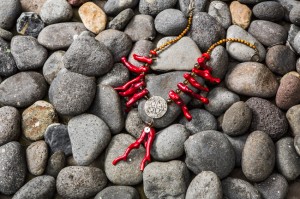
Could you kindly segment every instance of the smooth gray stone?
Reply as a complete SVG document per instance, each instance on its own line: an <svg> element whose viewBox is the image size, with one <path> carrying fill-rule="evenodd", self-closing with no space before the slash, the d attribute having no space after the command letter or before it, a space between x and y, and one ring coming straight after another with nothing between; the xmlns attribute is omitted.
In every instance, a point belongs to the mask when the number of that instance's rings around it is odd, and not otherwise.
<svg viewBox="0 0 300 199"><path fill-rule="evenodd" d="M19 0L6 0L0 2L0 27L4 29L10 29L15 25L15 21L21 12L22 10L21 5Z"/></svg>
<svg viewBox="0 0 300 199"><path fill-rule="evenodd" d="M10 195L16 193L23 185L25 181L26 173L27 173L25 155L21 145L17 142L13 141L6 144L0 147L0 180L1 178L0 185L0 192L6 195Z"/></svg>
<svg viewBox="0 0 300 199"><path fill-rule="evenodd" d="M291 24L289 28L288 34L288 38L286 44L289 48L290 47L291 50L296 51L296 53L300 54L299 53L300 51L298 52L297 52L296 48L297 50L297 43L296 45L294 38L295 40L296 35L300 32L300 27L297 26L293 24Z"/></svg>
<svg viewBox="0 0 300 199"><path fill-rule="evenodd" d="M268 199L285 199L287 195L289 186L287 181L282 175L275 173L274 173L262 182L256 183L254 184L255 188L257 188L263 198Z"/></svg>
<svg viewBox="0 0 300 199"><path fill-rule="evenodd" d="M203 171L211 171L217 174L218 178L223 178L229 175L229 173L233 170L235 163L235 153L233 148L229 141L224 134L213 130L203 131L198 133L191 136L186 140L184 144L186 155L185 161L187 165L190 170L197 174Z"/></svg>
<svg viewBox="0 0 300 199"><path fill-rule="evenodd" d="M289 18L292 23L296 25L300 25L300 13L299 15L300 11L300 6L294 6L291 10L289 14Z"/></svg>
<svg viewBox="0 0 300 199"><path fill-rule="evenodd" d="M292 45L297 53L300 54L300 31L298 32L296 33L298 34L296 34L292 43L294 45Z"/></svg>
<svg viewBox="0 0 300 199"><path fill-rule="evenodd" d="M108 28L110 29L123 30L132 18L134 16L134 12L131 8L127 8L129 9L126 9L121 12L114 18L108 23Z"/></svg>
<svg viewBox="0 0 300 199"><path fill-rule="evenodd" d="M240 3L249 4L256 4L267 0L239 0Z"/></svg>
<svg viewBox="0 0 300 199"><path fill-rule="evenodd" d="M168 162L153 162L147 165L143 173L143 179L144 191L147 198L152 199L163 198L165 197L177 199L185 199L185 194L187 189L190 176L189 171L185 163L177 160L175 160Z"/></svg>
<svg viewBox="0 0 300 199"><path fill-rule="evenodd" d="M21 187L18 191L12 198L13 199L42 199L40 198L47 199L52 199L53 195L54 197L55 189L55 178L51 177L53 176L44 175L43 176L39 176L34 178L26 183L25 185Z"/></svg>
<svg viewBox="0 0 300 199"><path fill-rule="evenodd" d="M38 42L45 47L50 50L59 50L68 48L72 43L77 35L86 30L85 26L81 23L77 22L67 22L63 23L53 24L46 27L41 31L38 37Z"/></svg>
<svg viewBox="0 0 300 199"><path fill-rule="evenodd" d="M181 124L185 126L188 131L192 134L194 134L198 133L202 131L209 130L217 130L217 121L215 117L212 114L205 110L201 109L193 109L189 111L193 118L191 121L188 121L183 115L179 122Z"/></svg>
<svg viewBox="0 0 300 199"><path fill-rule="evenodd" d="M42 99L45 95L47 91L47 84L45 80L42 75L36 72L20 72L4 80L0 85L0 104L10 106L21 108L24 108L29 106L35 102Z"/></svg>
<svg viewBox="0 0 300 199"><path fill-rule="evenodd" d="M161 34L168 36L176 36L180 34L186 27L188 22L187 19L184 14L180 11L176 9L173 9L169 8L171 9L166 9L159 13L156 17L154 22L156 31L160 33Z"/></svg>
<svg viewBox="0 0 300 199"><path fill-rule="evenodd" d="M178 0L179 9L187 16L189 16L189 7L190 1L188 0ZM208 0L195 0L194 3L195 3L195 7L194 11L195 13L197 12L201 12L205 11L205 8L208 2Z"/></svg>
<svg viewBox="0 0 300 199"><path fill-rule="evenodd" d="M125 125L125 120L123 114L121 102L120 98L117 92L110 86L109 86L98 84L96 94L93 102L90 108L90 112L100 118L106 123L110 130L112 134L117 134L121 132Z"/></svg>
<svg viewBox="0 0 300 199"><path fill-rule="evenodd" d="M207 64L209 66L212 68L212 76L215 77L222 79L224 78L228 69L229 60L227 51L226 50L223 46L217 46L217 47L213 49L210 55L211 57Z"/></svg>
<svg viewBox="0 0 300 199"><path fill-rule="evenodd" d="M0 75L3 76L10 76L16 74L18 71L17 66L13 57L11 53L11 51L9 43L5 41L5 40L0 37Z"/></svg>
<svg viewBox="0 0 300 199"><path fill-rule="evenodd" d="M128 186L110 186L104 189L96 195L94 199L140 199L139 194L135 188Z"/></svg>
<svg viewBox="0 0 300 199"><path fill-rule="evenodd" d="M38 42L36 38L29 36L14 36L11 42L11 52L13 56L17 66L19 70L23 71L25 70L29 70L40 69L46 61L48 54L47 50L41 45Z"/></svg>
<svg viewBox="0 0 300 199"><path fill-rule="evenodd" d="M209 6L208 10L208 14L215 18L222 26L223 28L228 29L228 28L232 23L231 18L231 14L229 8L229 6L225 3L221 1L212 1Z"/></svg>
<svg viewBox="0 0 300 199"><path fill-rule="evenodd" d="M222 199L222 194L223 196L221 182L217 175L214 173L210 171L204 171L200 173L191 181L191 182L187 190L186 197L185 199Z"/></svg>
<svg viewBox="0 0 300 199"><path fill-rule="evenodd" d="M40 12L41 19L47 24L53 24L68 21L72 18L73 14L72 6L66 1L64 0L47 0L43 5Z"/></svg>
<svg viewBox="0 0 300 199"><path fill-rule="evenodd" d="M276 142L276 165L279 172L281 174L288 180L295 180L300 174L300 159L298 154L294 146L294 139L290 137L285 137L280 139L280 140Z"/></svg>
<svg viewBox="0 0 300 199"><path fill-rule="evenodd" d="M139 66L145 63L142 63L137 61L133 58L133 54L136 54L142 56L149 56L149 51L155 48L154 44L150 41L146 40L140 40L136 42L135 42L131 51L129 55L128 56L128 61L134 65Z"/></svg>
<svg viewBox="0 0 300 199"><path fill-rule="evenodd" d="M120 62L122 57L125 56L127 56L131 50L132 46L132 41L130 37L128 35L121 31L112 29L108 29L101 32L95 37L95 39L102 43L109 49L113 56L115 62Z"/></svg>
<svg viewBox="0 0 300 199"><path fill-rule="evenodd" d="M107 183L107 179L104 172L100 169L95 167L75 166L69 166L60 171L57 177L56 182L56 187L58 194L65 198L89 198L95 195L105 187Z"/></svg>
<svg viewBox="0 0 300 199"><path fill-rule="evenodd" d="M56 151L58 152L54 152L50 157L47 164L46 170L46 174L47 174L56 178L59 172L64 168L66 164L66 160L65 153L62 151Z"/></svg>
<svg viewBox="0 0 300 199"><path fill-rule="evenodd" d="M245 180L228 177L222 181L222 184L223 196L228 198L231 199L242 199L240 198L247 199L262 199L262 198L259 192L255 187Z"/></svg>
<svg viewBox="0 0 300 199"><path fill-rule="evenodd" d="M116 15L122 11L128 8L133 8L137 5L139 1L137 0L108 0L104 6L104 10L106 14L111 15Z"/></svg>
<svg viewBox="0 0 300 199"><path fill-rule="evenodd" d="M175 6L177 2L177 0L170 0L166 1L154 0L150 1L146 0L140 0L139 5L139 11L140 13L154 16L157 15L164 10L171 8Z"/></svg>
<svg viewBox="0 0 300 199"><path fill-rule="evenodd" d="M13 35L12 33L2 28L0 28L0 37L8 41L12 39Z"/></svg>
<svg viewBox="0 0 300 199"><path fill-rule="evenodd" d="M97 80L97 84L108 85L114 88L122 85L129 81L130 75L130 73L128 69L121 63L115 63L111 71L110 71L103 76L100 76Z"/></svg>
<svg viewBox="0 0 300 199"><path fill-rule="evenodd" d="M296 150L296 151L300 156L300 135L296 135L294 138L294 146Z"/></svg>
<svg viewBox="0 0 300 199"><path fill-rule="evenodd" d="M152 40L155 38L156 34L156 32L154 26L154 21L153 17L149 15L139 14L134 16L126 27L124 31L132 40L134 42L141 40Z"/></svg>
<svg viewBox="0 0 300 199"><path fill-rule="evenodd" d="M43 174L46 168L48 157L49 152L48 151L48 147L45 141L44 140L40 140L32 143L26 148L26 157L27 165L29 173L33 175L38 176Z"/></svg>
<svg viewBox="0 0 300 199"><path fill-rule="evenodd" d="M265 1L267 2L262 2L257 4L253 7L252 11L255 17L259 18L258 19L270 21L277 21L281 20L284 16L285 12L284 7L279 3L275 1Z"/></svg>
<svg viewBox="0 0 300 199"><path fill-rule="evenodd" d="M263 45L254 37L238 25L233 25L228 28L227 33L227 38L236 38L241 39L247 41L252 44L255 45L258 51L258 55L259 55L258 61L260 62L264 60L266 55L266 51ZM242 62L249 61L256 61L255 50L243 44L236 42L227 42L226 44L226 48L230 56L237 60Z"/></svg>
<svg viewBox="0 0 300 199"><path fill-rule="evenodd" d="M299 57L296 63L296 70L300 75L300 59Z"/></svg>
<svg viewBox="0 0 300 199"><path fill-rule="evenodd" d="M276 0L284 7L285 11L285 19L288 20L289 20L289 14L293 7L298 6L300 5L300 2L297 0Z"/></svg>
<svg viewBox="0 0 300 199"><path fill-rule="evenodd" d="M16 28L17 32L22 35L31 36L36 38L45 26L44 22L42 20L38 14L34 12L23 12L20 16L17 21Z"/></svg>
<svg viewBox="0 0 300 199"><path fill-rule="evenodd" d="M91 114L82 114L71 119L68 124L68 130L70 138L72 149L73 156L75 160L78 165L88 165L94 161L101 153L106 147L109 143L111 138L111 134L109 129L105 122L96 116Z"/></svg>
<svg viewBox="0 0 300 199"><path fill-rule="evenodd" d="M241 167L242 154L246 140L248 136L248 134L247 134L240 136L232 137L226 134L225 135L231 144L234 150L235 154L235 166L237 167Z"/></svg>
<svg viewBox="0 0 300 199"><path fill-rule="evenodd" d="M125 121L125 128L128 133L136 138L138 138L141 134L145 126L144 122L143 121L140 117L137 108L133 108L128 114Z"/></svg>
<svg viewBox="0 0 300 199"><path fill-rule="evenodd" d="M18 139L20 134L21 134L21 116L17 109L13 107L7 106L5 106L0 108L0 146L1 146L11 141L17 140Z"/></svg>
<svg viewBox="0 0 300 199"><path fill-rule="evenodd" d="M157 133L151 149L151 154L155 160L160 161L168 161L173 160L179 157L184 154L184 143L188 138L190 134L189 132L183 125L179 124L174 124L158 132Z"/></svg>
<svg viewBox="0 0 300 199"><path fill-rule="evenodd" d="M247 99L246 103L250 108L252 111L252 123L251 121L250 131L255 131L257 130L262 131L270 135L270 136L273 140L277 140L282 137L286 132L287 134L288 127L288 123L286 118L283 112L276 106L267 100L260 98L254 97Z"/></svg>
<svg viewBox="0 0 300 199"><path fill-rule="evenodd" d="M57 75L59 71L63 68L64 68L63 57L65 55L65 51L60 51L62 50L58 51L57 51L50 55L48 59L46 61L43 67L43 73L44 77L48 83L49 84L51 84L54 79Z"/></svg>

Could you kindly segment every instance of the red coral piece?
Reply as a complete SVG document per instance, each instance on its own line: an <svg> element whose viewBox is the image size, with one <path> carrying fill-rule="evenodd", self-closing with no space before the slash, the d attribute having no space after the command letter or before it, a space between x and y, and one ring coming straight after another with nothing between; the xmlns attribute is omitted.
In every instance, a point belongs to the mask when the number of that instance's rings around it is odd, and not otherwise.
<svg viewBox="0 0 300 199"><path fill-rule="evenodd" d="M133 58L138 61L149 64L150 66L153 62L153 59L148 57L141 56L136 54L133 54Z"/></svg>
<svg viewBox="0 0 300 199"><path fill-rule="evenodd" d="M122 91L126 90L132 86L133 84L138 82L144 79L145 77L145 75L144 74L140 74L140 75L133 79L128 82L122 86L114 88L116 91Z"/></svg>
<svg viewBox="0 0 300 199"><path fill-rule="evenodd" d="M194 68L193 68L192 72L193 72L199 76L205 78L203 79L207 80L212 83L220 83L221 80L218 78L213 77L210 72L209 70L201 70Z"/></svg>
<svg viewBox="0 0 300 199"><path fill-rule="evenodd" d="M208 88L203 86L198 82L197 81L196 79L192 77L193 76L188 73L186 73L183 75L186 80L194 87L199 90L206 91L204 92L209 92L209 89Z"/></svg>
<svg viewBox="0 0 300 199"><path fill-rule="evenodd" d="M189 88L187 87L189 86L187 86L182 83L178 83L177 85L179 89L188 95L195 98L199 100L205 104L208 104L209 102L209 100L208 99L204 97L199 94L196 93Z"/></svg>
<svg viewBox="0 0 300 199"><path fill-rule="evenodd" d="M192 118L192 117L187 107L183 101L177 93L172 90L169 92L169 96L171 100L179 106L180 106L182 110L184 115L187 119L189 122Z"/></svg>
<svg viewBox="0 0 300 199"><path fill-rule="evenodd" d="M128 101L126 104L126 107L129 108L137 101L149 93L150 92L146 89L143 90L138 93L135 93Z"/></svg>
<svg viewBox="0 0 300 199"><path fill-rule="evenodd" d="M121 60L121 61L128 69L129 70L134 73L140 74L141 73L147 73L149 71L149 67L145 66L143 66L139 67L135 66L129 62L127 61L126 57L122 57Z"/></svg>
<svg viewBox="0 0 300 199"><path fill-rule="evenodd" d="M134 84L127 90L123 92L119 92L119 96L120 95L124 97L134 95L138 90L139 89L145 86L145 82L143 81L141 82L139 82Z"/></svg>

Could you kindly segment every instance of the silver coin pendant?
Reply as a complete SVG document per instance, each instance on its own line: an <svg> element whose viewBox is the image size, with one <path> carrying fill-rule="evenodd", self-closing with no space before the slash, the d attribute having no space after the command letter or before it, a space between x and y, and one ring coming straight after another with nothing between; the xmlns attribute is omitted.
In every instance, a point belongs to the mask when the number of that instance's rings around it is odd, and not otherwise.
<svg viewBox="0 0 300 199"><path fill-rule="evenodd" d="M153 96L147 100L145 104L144 109L147 115L148 116L155 119L163 117L167 111L167 104L166 100L159 96Z"/></svg>

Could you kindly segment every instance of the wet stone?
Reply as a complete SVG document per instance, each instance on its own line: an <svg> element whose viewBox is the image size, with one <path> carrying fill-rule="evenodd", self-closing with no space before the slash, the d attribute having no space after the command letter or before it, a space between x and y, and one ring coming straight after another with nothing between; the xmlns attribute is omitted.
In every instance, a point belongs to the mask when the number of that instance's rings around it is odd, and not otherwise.
<svg viewBox="0 0 300 199"><path fill-rule="evenodd" d="M11 53L11 49L10 48L9 43L2 39L0 35L0 75L3 76L10 76L16 74L18 70L14 59Z"/></svg>
<svg viewBox="0 0 300 199"><path fill-rule="evenodd" d="M41 9L40 15L42 20L47 24L53 24L70 20L72 18L73 14L72 6L66 1L64 0L47 0L44 4Z"/></svg>
<svg viewBox="0 0 300 199"><path fill-rule="evenodd" d="M139 194L135 188L128 186L109 186L104 189L95 196L95 199L140 199Z"/></svg>
<svg viewBox="0 0 300 199"><path fill-rule="evenodd" d="M20 114L16 108L8 106L5 106L0 108L0 146L14 140L16 140L18 139L21 132L21 128L20 124L21 119Z"/></svg>
<svg viewBox="0 0 300 199"><path fill-rule="evenodd" d="M32 36L33 37L37 37L42 30L45 26L44 22L41 19L36 13L32 12L23 12L18 19L17 22L16 28L18 33L22 35Z"/></svg>
<svg viewBox="0 0 300 199"><path fill-rule="evenodd" d="M65 53L65 51L57 51L55 52L49 56L49 57L46 61L43 67L43 73L45 80L49 83L47 84L51 84L54 79L57 75L59 71L63 68L64 68L63 59L63 57Z"/></svg>
<svg viewBox="0 0 300 199"><path fill-rule="evenodd" d="M150 1L144 0L140 0L139 5L139 11L140 13L154 16L158 14L162 11L173 7L176 5L177 1L178 0L172 0L164 1L156 0Z"/></svg>
<svg viewBox="0 0 300 199"><path fill-rule="evenodd" d="M115 63L111 71L110 71L103 76L99 77L97 80L97 84L108 85L114 88L122 85L129 81L130 73L128 69L121 63Z"/></svg>
<svg viewBox="0 0 300 199"><path fill-rule="evenodd" d="M134 12L131 8L127 8L121 12L114 18L108 24L108 29L110 29L123 30L132 18L134 16Z"/></svg>
<svg viewBox="0 0 300 199"><path fill-rule="evenodd" d="M26 150L26 157L28 169L31 174L36 175L42 175L44 172L46 168L48 157L48 147L45 141L41 140L39 141L33 142Z"/></svg>
<svg viewBox="0 0 300 199"><path fill-rule="evenodd" d="M230 26L232 21L231 18L231 14L229 8L227 4L221 1L212 1L209 6L208 13L210 15L216 19L222 26L222 27L226 29Z"/></svg>
<svg viewBox="0 0 300 199"><path fill-rule="evenodd" d="M280 3L273 1L265 1L267 2L262 2L257 4L254 6L252 11L253 11L254 16L262 20L273 21L277 21L281 20L284 16L285 12L284 8L282 7Z"/></svg>
<svg viewBox="0 0 300 199"><path fill-rule="evenodd" d="M300 135L300 124L299 120L300 116L300 105L296 105L292 107L287 111L286 116L287 119L289 123L289 125L294 136L299 135Z"/></svg>
<svg viewBox="0 0 300 199"><path fill-rule="evenodd" d="M116 15L122 11L128 8L133 8L139 3L138 0L108 0L104 6L104 11L109 15Z"/></svg>
<svg viewBox="0 0 300 199"><path fill-rule="evenodd" d="M47 164L46 170L46 174L51 175L49 176L57 177L58 173L65 167L66 162L66 158L64 152L60 151L56 151L58 152L53 153L50 157Z"/></svg>

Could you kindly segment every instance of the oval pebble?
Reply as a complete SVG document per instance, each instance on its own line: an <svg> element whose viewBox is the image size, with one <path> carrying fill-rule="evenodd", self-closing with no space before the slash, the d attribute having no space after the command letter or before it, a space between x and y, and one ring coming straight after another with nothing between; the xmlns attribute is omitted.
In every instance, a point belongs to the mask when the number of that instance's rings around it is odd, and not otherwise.
<svg viewBox="0 0 300 199"><path fill-rule="evenodd" d="M140 199L139 194L135 188L128 186L111 186L107 187L97 194L94 199Z"/></svg>
<svg viewBox="0 0 300 199"><path fill-rule="evenodd" d="M127 8L121 12L114 18L108 23L108 28L110 29L123 30L132 18L134 16L134 12L131 8Z"/></svg>
<svg viewBox="0 0 300 199"><path fill-rule="evenodd" d="M63 68L64 68L63 57L65 53L65 51L57 51L55 52L49 56L45 63L43 67L43 73L45 80L49 83L47 84L51 84L54 79L57 75L59 71Z"/></svg>
<svg viewBox="0 0 300 199"><path fill-rule="evenodd" d="M213 49L210 56L211 56L210 60L206 64L212 68L212 76L215 77L222 79L224 78L228 69L229 60L227 51L226 50L223 46L217 46L217 47Z"/></svg>
<svg viewBox="0 0 300 199"><path fill-rule="evenodd" d="M21 119L20 114L16 108L8 106L5 106L0 108L0 146L1 146L7 143L18 139L21 132Z"/></svg>
<svg viewBox="0 0 300 199"><path fill-rule="evenodd" d="M259 18L258 19L270 21L277 21L281 20L284 16L285 12L284 8L279 2L271 1L265 1L267 2L262 2L255 5L252 10L255 17Z"/></svg>
<svg viewBox="0 0 300 199"><path fill-rule="evenodd" d="M73 15L73 12L72 7L67 1L63 0L47 0L43 5L41 9L40 15L42 20L47 24L53 24L67 21L71 19Z"/></svg>
<svg viewBox="0 0 300 199"><path fill-rule="evenodd" d="M58 152L54 152L50 157L47 164L46 170L46 174L51 175L49 176L57 177L58 173L65 167L66 161L65 155L63 151L56 151Z"/></svg>
<svg viewBox="0 0 300 199"><path fill-rule="evenodd" d="M140 13L154 16L158 14L162 11L173 7L176 5L177 1L178 0L170 0L166 1L154 0L150 1L146 0L140 0L139 5L139 11Z"/></svg>
<svg viewBox="0 0 300 199"><path fill-rule="evenodd" d="M229 7L225 2L219 1L213 1L209 4L208 13L208 14L215 18L222 26L222 27L226 29L230 26L232 22L231 15L229 8Z"/></svg>
<svg viewBox="0 0 300 199"><path fill-rule="evenodd" d="M104 7L105 13L107 13L109 15L116 15L120 12L128 8L133 8L140 2L137 0L109 0L105 3Z"/></svg>
<svg viewBox="0 0 300 199"><path fill-rule="evenodd" d="M5 41L5 40L1 38L1 34L0 36L0 75L3 76L11 76L17 73L18 71L17 66L14 59L12 53L11 55L11 51L9 43Z"/></svg>
<svg viewBox="0 0 300 199"><path fill-rule="evenodd" d="M241 3L238 1L232 1L229 8L230 8L230 11L232 19L232 23L241 27L244 29L247 29L251 21L252 13L251 9L246 5Z"/></svg>
<svg viewBox="0 0 300 199"><path fill-rule="evenodd" d="M45 172L48 156L48 147L45 141L41 140L40 141L32 142L34 143L30 144L26 150L26 157L28 169L31 174L36 175L41 175Z"/></svg>
<svg viewBox="0 0 300 199"><path fill-rule="evenodd" d="M116 87L121 86L127 82L129 81L130 73L128 69L121 63L115 63L112 69L113 70L111 70L103 76L99 77L97 80L97 84L108 85L112 87Z"/></svg>
<svg viewBox="0 0 300 199"><path fill-rule="evenodd" d="M141 134L142 130L144 129L145 125L138 112L138 110L137 108L133 108L128 114L125 121L125 128L128 133L136 138L138 138Z"/></svg>
<svg viewBox="0 0 300 199"><path fill-rule="evenodd" d="M23 12L17 20L16 29L19 34L28 36L37 37L42 30L45 26L44 22L42 20L39 15L33 12Z"/></svg>
<svg viewBox="0 0 300 199"><path fill-rule="evenodd" d="M7 0L5 1L1 1L0 6L0 26L1 28L9 30L10 29L14 26L15 21L21 12L22 8L21 7L20 0Z"/></svg>
<svg viewBox="0 0 300 199"><path fill-rule="evenodd" d="M300 11L300 6L293 6L289 14L289 18L292 23L299 26L300 24L300 13L299 15Z"/></svg>

